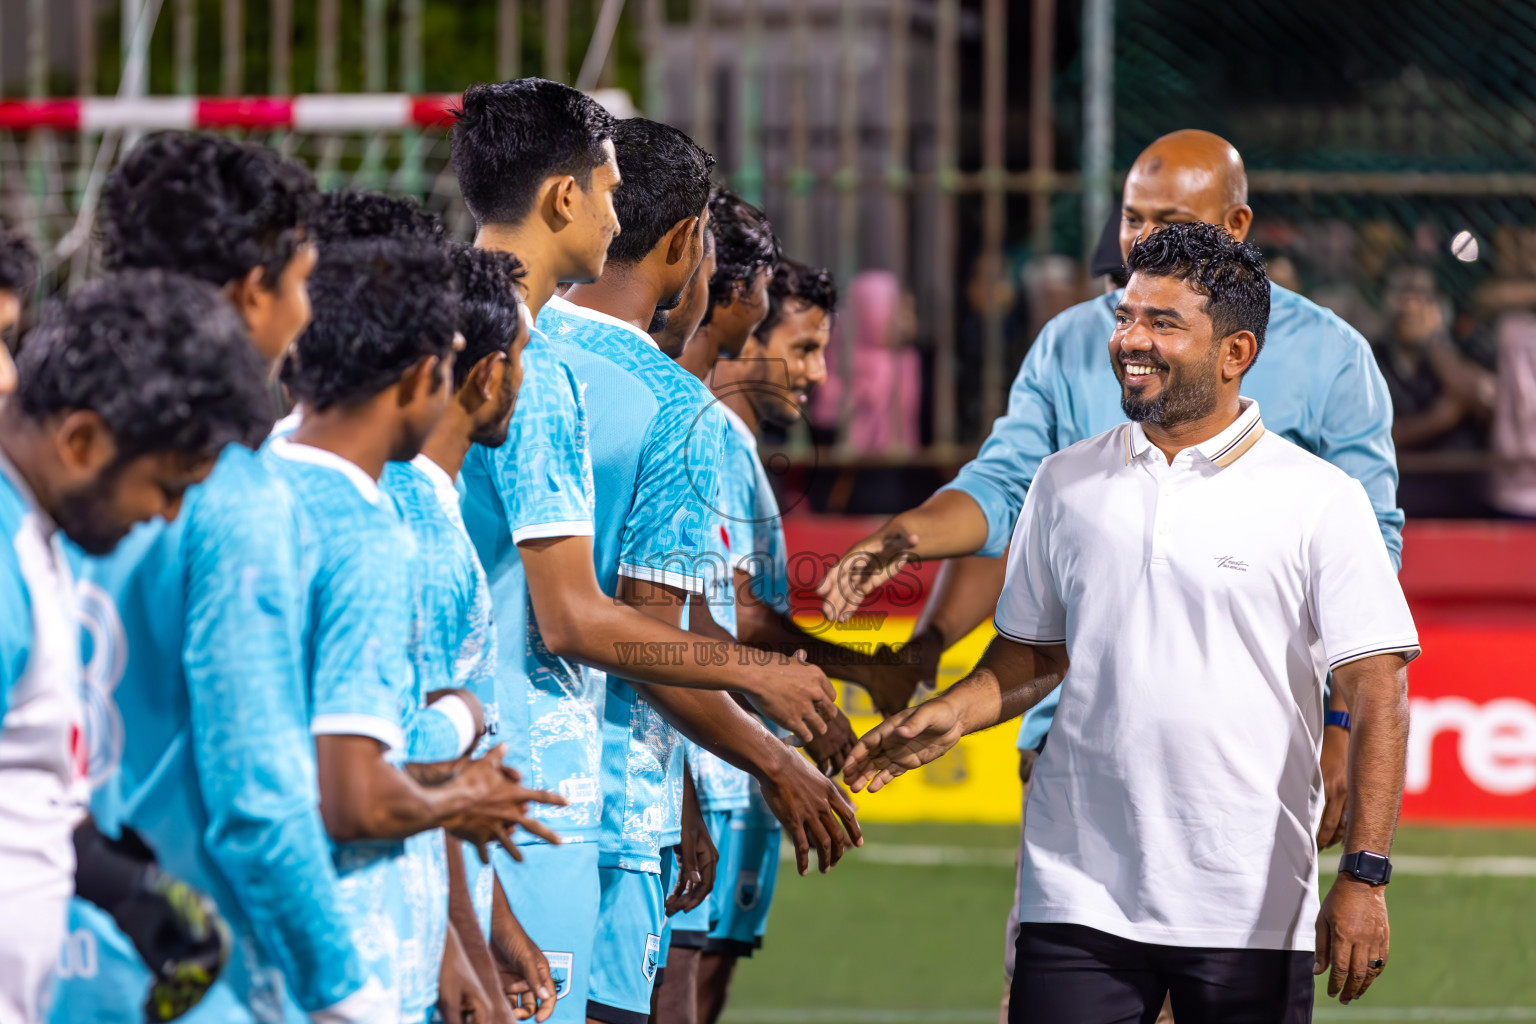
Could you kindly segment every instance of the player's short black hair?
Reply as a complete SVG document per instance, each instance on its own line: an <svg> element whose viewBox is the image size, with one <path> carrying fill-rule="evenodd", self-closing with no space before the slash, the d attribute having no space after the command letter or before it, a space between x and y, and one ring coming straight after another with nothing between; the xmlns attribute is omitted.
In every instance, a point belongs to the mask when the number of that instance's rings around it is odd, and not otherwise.
<svg viewBox="0 0 1536 1024"><path fill-rule="evenodd" d="M456 357L453 374L454 390L461 388L471 369L486 356L508 352L518 330L522 303L517 284L525 275L525 267L516 257L504 252L482 249L455 242L450 247L460 293L458 329L465 339L465 348Z"/></svg>
<svg viewBox="0 0 1536 1024"><path fill-rule="evenodd" d="M17 356L18 386L15 397L23 414L37 423L53 415L85 410L97 412L115 437L118 465L146 454L176 453L198 459L214 456L231 442L257 446L271 429L276 406L266 385L267 371L250 342L244 323L216 286L181 275L157 270L133 270L91 281L65 302L50 305Z"/></svg>
<svg viewBox="0 0 1536 1024"><path fill-rule="evenodd" d="M1263 256L1255 245L1238 241L1221 226L1198 222L1173 224L1137 241L1125 259L1129 276L1139 273L1182 280L1197 293L1206 296L1205 310L1211 318L1214 339L1221 339L1243 330L1252 332L1256 340L1256 354L1262 350L1270 309L1270 288Z"/></svg>
<svg viewBox="0 0 1536 1024"><path fill-rule="evenodd" d="M621 230L608 247L607 260L621 264L634 264L643 260L679 221L704 214L711 188L709 172L715 161L686 134L672 126L638 117L617 121L612 134L621 180L613 199Z"/></svg>
<svg viewBox="0 0 1536 1024"><path fill-rule="evenodd" d="M412 237L440 243L446 239L446 230L440 217L422 208L414 199L358 190L344 190L323 194L308 234L321 246L343 240L383 236Z"/></svg>
<svg viewBox="0 0 1536 1024"><path fill-rule="evenodd" d="M787 303L795 299L804 305L822 308L830 318L836 311L838 297L837 286L830 270L811 266L786 258L779 261L768 289L769 311L754 332L754 336L765 345L772 331L785 317Z"/></svg>
<svg viewBox="0 0 1536 1024"><path fill-rule="evenodd" d="M34 251L25 236L0 227L0 290L12 291L21 297L36 284L37 260Z"/></svg>
<svg viewBox="0 0 1536 1024"><path fill-rule="evenodd" d="M478 223L519 223L530 211L545 179L555 175L572 175L583 188L590 187L592 171L607 159L602 143L611 136L614 119L599 103L574 88L545 79L532 77L494 84L476 84L467 89L451 115L456 119L451 131L452 162L465 204Z"/></svg>
<svg viewBox="0 0 1536 1024"><path fill-rule="evenodd" d="M338 242L323 248L308 283L313 319L294 345L283 367L282 378L294 399L318 410L364 402L395 383L421 359L431 356L445 357L451 351L458 303L452 264L445 248L419 239L382 237Z"/></svg>
<svg viewBox="0 0 1536 1024"><path fill-rule="evenodd" d="M765 268L773 270L782 258L781 244L764 212L732 191L716 187L709 198L710 222L715 238L716 270L710 282L710 307L727 303L746 293L756 274Z"/></svg>
<svg viewBox="0 0 1536 1024"><path fill-rule="evenodd" d="M302 241L303 229L312 215L319 194L308 170L266 147L213 136L184 132L165 132L149 136L132 149L107 180L102 192L100 225L104 263L109 270L160 267L220 285L244 277L254 266L263 268L265 287L272 289Z"/></svg>

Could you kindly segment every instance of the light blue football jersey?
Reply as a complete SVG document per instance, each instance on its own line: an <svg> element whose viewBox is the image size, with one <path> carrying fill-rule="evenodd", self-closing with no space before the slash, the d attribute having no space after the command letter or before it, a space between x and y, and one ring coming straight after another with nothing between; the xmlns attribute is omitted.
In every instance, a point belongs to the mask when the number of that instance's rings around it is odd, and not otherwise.
<svg viewBox="0 0 1536 1024"><path fill-rule="evenodd" d="M714 506L726 426L707 388L658 349L651 337L631 324L555 297L543 308L537 324L586 388L596 500L594 551L597 580L606 594L617 596L620 575L704 592L702 566L719 557L709 538L719 522ZM681 743L677 732L621 678L610 676L604 713L602 866L659 873L661 841L679 830L682 791Z"/></svg>
<svg viewBox="0 0 1536 1024"><path fill-rule="evenodd" d="M731 537L727 524L734 520L750 522L753 515L752 509L732 507L732 501L740 501L744 488L730 486L728 480L744 473L750 478L752 468L732 430L726 434L720 467L716 506L719 520L709 538L719 557L704 568L705 599L714 622L733 636L737 636L737 617ZM751 776L685 738L683 742L689 771L694 783L701 810L720 812L745 809L750 803ZM693 596L684 618L685 629L698 597ZM730 413L723 402L718 407L721 414ZM670 843L663 837L662 846L680 841L680 835Z"/></svg>
<svg viewBox="0 0 1536 1024"><path fill-rule="evenodd" d="M412 593L414 600L411 650L416 672L417 709L406 742L411 761L443 761L459 756L459 739L452 726L442 727L423 706L427 694L439 689L456 688L472 691L484 709L487 731L482 743L494 743L499 726L494 680L496 657L488 591L483 570L462 524L458 491L445 470L423 454L409 462L389 462L379 483L394 499L416 540ZM424 1019L436 1001L438 977L448 921L446 855L441 829L407 839L400 883L410 919L396 926L419 940L413 945L402 944L401 989L402 1021ZM471 898L485 890L479 863L477 855L466 862Z"/></svg>
<svg viewBox="0 0 1536 1024"><path fill-rule="evenodd" d="M747 574L751 580L751 596L772 610L787 615L790 611L788 558L782 516L772 484L758 452L757 440L750 427L722 401L718 406L729 424L720 488L719 501L732 569ZM757 780L750 780L750 820L758 827L779 828L779 822L762 799ZM764 718L764 725L782 739L791 733Z"/></svg>
<svg viewBox="0 0 1536 1024"><path fill-rule="evenodd" d="M304 603L298 510L290 489L249 450L234 444L225 449L206 482L189 490L176 521L140 524L109 557L79 560L81 610L85 633L85 715L98 824L111 834L126 822L144 835L166 869L212 895L231 927L236 945L219 985L234 998L209 996L208 1005L237 1001L257 1021L299 1021L355 992L366 980L319 812L315 760L299 652ZM94 1004L91 1019L141 1021L139 1005L122 1005L108 979L77 968L61 986L55 1018ZM78 959L106 970L109 950L127 946L105 915L78 914L77 920L95 922L74 937L75 946L99 951ZM99 984L105 1001L91 1000Z"/></svg>
<svg viewBox="0 0 1536 1024"><path fill-rule="evenodd" d="M391 764L405 763L407 726L419 702L418 683L411 656L413 572L417 544L394 502L362 469L333 453L280 437L270 440L259 456L274 473L286 480L299 504L307 609L302 632L301 663L308 690L311 734L365 736L380 741ZM421 895L406 878L420 878L403 861L405 844L387 839L332 844L342 899L353 927L353 940L366 965L397 1000L409 993L424 939L413 931L412 905Z"/></svg>
<svg viewBox="0 0 1536 1024"><path fill-rule="evenodd" d="M508 762L523 773L525 785L558 792L570 802L566 807L540 808L540 818L567 842L596 842L601 824L601 726L605 696L604 674L552 654L542 641L532 609L517 543L536 539L593 535L593 477L588 451L588 429L581 385L537 330L523 352L523 377L507 441L499 448L472 447L461 472L463 522L485 569L491 594L497 649L495 688ZM522 845L541 841L524 831L515 838Z"/></svg>

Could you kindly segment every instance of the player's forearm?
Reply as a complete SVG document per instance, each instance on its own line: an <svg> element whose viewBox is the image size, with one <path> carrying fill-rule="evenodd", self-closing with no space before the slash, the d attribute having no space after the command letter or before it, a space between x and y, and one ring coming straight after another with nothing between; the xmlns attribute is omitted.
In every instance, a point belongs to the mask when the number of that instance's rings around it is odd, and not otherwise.
<svg viewBox="0 0 1536 1024"><path fill-rule="evenodd" d="M1022 715L1041 701L1062 681L1069 666L1064 645L1037 646L1018 643L999 636L992 641L973 673L950 691L961 690L958 699L964 700L960 716L968 733L991 727Z"/></svg>
<svg viewBox="0 0 1536 1024"><path fill-rule="evenodd" d="M754 598L737 605L738 638L744 644L787 656L803 649L809 662L821 668L831 677L849 678L858 674L857 670L877 667L890 663L888 658L883 660L875 655L876 643L845 645L828 642L800 627L789 615L778 612Z"/></svg>
<svg viewBox="0 0 1536 1024"><path fill-rule="evenodd" d="M370 737L325 735L316 737L321 815L331 839L340 842L368 839L402 839L443 825L448 820L471 809L483 793L450 774L446 765L410 766L408 770L397 769L384 760L382 746ZM439 785L425 785L416 780L415 772L438 770L445 776Z"/></svg>
<svg viewBox="0 0 1536 1024"><path fill-rule="evenodd" d="M637 691L678 731L701 747L762 781L775 779L782 769L785 756L799 756L763 726L760 719L744 711L729 694L644 685L631 680Z"/></svg>
<svg viewBox="0 0 1536 1024"><path fill-rule="evenodd" d="M456 932L466 957L487 993L497 993L499 989L497 973L470 894L462 847L458 838L445 833L445 843L449 888L449 927Z"/></svg>
<svg viewBox="0 0 1536 1024"><path fill-rule="evenodd" d="M1398 655L1383 655L1346 665L1334 671L1334 692L1341 692L1350 709L1351 723L1348 767L1349 813L1345 836L1345 853L1365 850L1387 856L1393 839L1404 786L1409 715L1405 661Z"/></svg>
<svg viewBox="0 0 1536 1024"><path fill-rule="evenodd" d="M916 541L910 547L910 554L923 559L953 558L974 554L985 545L988 535L988 523L980 505L963 491L943 490L935 493L917 507L892 517L876 532L875 537L916 536Z"/></svg>

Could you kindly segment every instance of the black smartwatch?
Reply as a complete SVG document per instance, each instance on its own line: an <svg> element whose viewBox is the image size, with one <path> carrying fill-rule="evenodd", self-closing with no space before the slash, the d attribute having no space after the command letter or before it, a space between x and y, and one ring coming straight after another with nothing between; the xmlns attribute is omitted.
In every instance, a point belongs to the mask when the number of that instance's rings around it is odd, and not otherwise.
<svg viewBox="0 0 1536 1024"><path fill-rule="evenodd" d="M1386 885L1391 879L1391 862L1386 856L1366 851L1360 851L1342 856L1337 870L1341 873L1349 873L1361 881L1373 886Z"/></svg>

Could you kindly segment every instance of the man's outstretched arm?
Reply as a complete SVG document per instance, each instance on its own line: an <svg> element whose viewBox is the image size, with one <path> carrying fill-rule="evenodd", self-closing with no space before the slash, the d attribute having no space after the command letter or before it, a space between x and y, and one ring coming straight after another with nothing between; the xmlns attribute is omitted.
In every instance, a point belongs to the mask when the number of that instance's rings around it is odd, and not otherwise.
<svg viewBox="0 0 1536 1024"><path fill-rule="evenodd" d="M663 586L623 578L620 582L636 594L631 600L617 600L601 591L594 572L591 537L574 536L524 541L519 547L541 636L551 653L585 663L624 678L665 687L736 691L745 694L766 716L807 743L827 730L826 720L835 706L835 692L821 670L784 655L740 656L742 649L727 636L710 642L679 628L682 601ZM668 619L649 614L651 603L672 605ZM723 669L718 656L723 650L728 664Z"/></svg>
<svg viewBox="0 0 1536 1024"><path fill-rule="evenodd" d="M1409 720L1406 662L1402 655L1388 654L1365 658L1333 669L1333 691L1343 696L1351 717L1348 764L1349 813L1344 842L1345 854L1366 851L1384 856L1390 855L1404 786ZM1317 950L1314 973L1330 970L1328 991L1346 1004L1362 995L1381 971L1370 962L1388 958L1390 941L1384 886L1373 886L1341 871L1322 905L1317 924Z"/></svg>
<svg viewBox="0 0 1536 1024"><path fill-rule="evenodd" d="M819 868L825 873L850 845L862 845L862 837L851 802L836 785L818 773L811 763L768 731L756 717L744 711L728 693L648 685L628 678L629 683L681 733L700 746L757 779L764 798L794 844L799 873L807 873L810 846L817 848ZM679 622L688 594L676 588L627 578L622 580L624 600L649 617L673 626Z"/></svg>
<svg viewBox="0 0 1536 1024"><path fill-rule="evenodd" d="M1069 664L1065 645L1026 645L1000 636L995 638L972 674L936 698L888 718L857 742L843 772L855 793L864 787L874 793L898 776L933 761L956 745L961 737L1017 717L1039 702L1063 680Z"/></svg>

